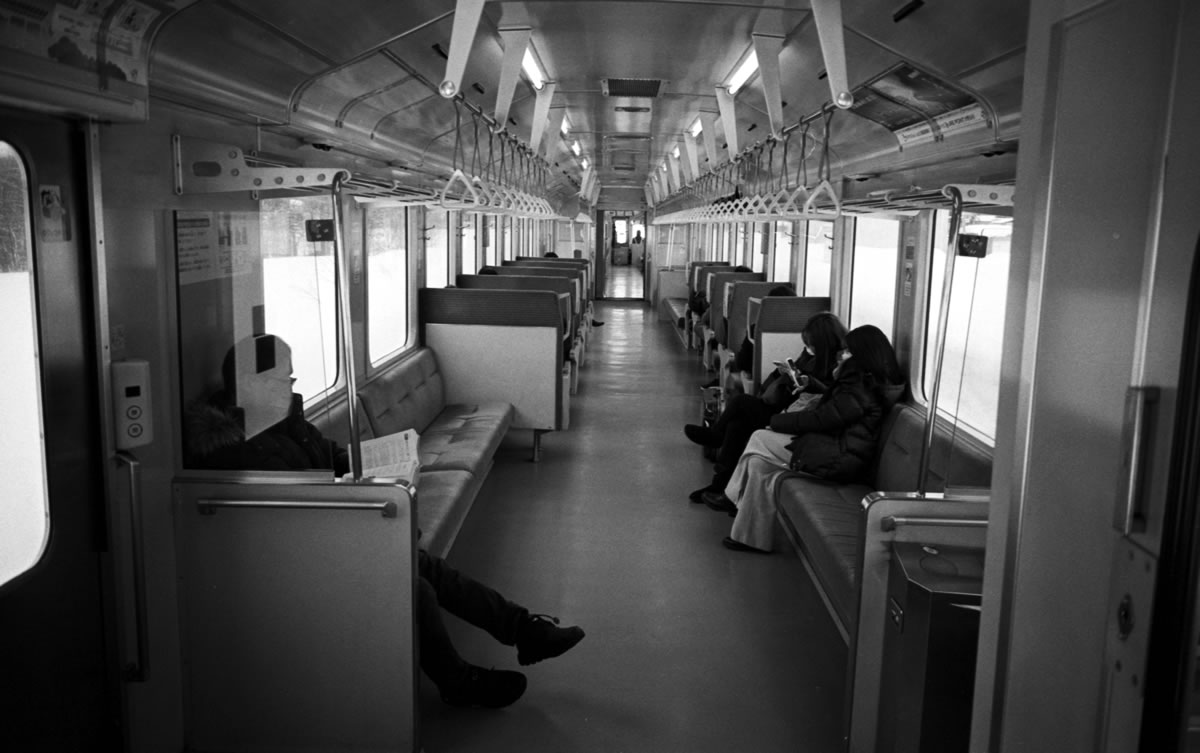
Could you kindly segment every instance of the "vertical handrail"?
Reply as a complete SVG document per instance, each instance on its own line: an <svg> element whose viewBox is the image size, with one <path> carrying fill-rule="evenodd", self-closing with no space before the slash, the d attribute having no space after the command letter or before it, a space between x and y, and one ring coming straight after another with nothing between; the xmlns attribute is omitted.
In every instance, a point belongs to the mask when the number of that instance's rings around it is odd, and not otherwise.
<svg viewBox="0 0 1200 753"><path fill-rule="evenodd" d="M132 682L144 682L148 680L150 664L149 651L149 636L145 574L145 563L144 532L140 488L140 462L130 453L123 451L116 451L115 456L117 461L126 465L128 469L131 538L133 562L134 606L137 636L137 654L136 663L127 665L124 671L124 680Z"/></svg>
<svg viewBox="0 0 1200 753"><path fill-rule="evenodd" d="M947 186L942 191L952 202L950 231L946 254L946 263L943 282L941 306L939 313L934 352L934 376L933 385L928 406L917 483L917 492L923 496L927 491L927 478L936 421L937 406L939 397L953 281L953 277L962 212L963 203L962 194L956 186Z"/></svg>
<svg viewBox="0 0 1200 753"><path fill-rule="evenodd" d="M353 331L350 311L349 252L343 238L344 226L342 212L342 195L344 183L351 177L347 171L340 171L333 179L331 191L333 206L335 277L338 281L338 300L340 325L339 354L345 369L349 432L349 447L351 480L356 483L362 479L362 465L358 417L358 402L356 390L356 363L354 358Z"/></svg>

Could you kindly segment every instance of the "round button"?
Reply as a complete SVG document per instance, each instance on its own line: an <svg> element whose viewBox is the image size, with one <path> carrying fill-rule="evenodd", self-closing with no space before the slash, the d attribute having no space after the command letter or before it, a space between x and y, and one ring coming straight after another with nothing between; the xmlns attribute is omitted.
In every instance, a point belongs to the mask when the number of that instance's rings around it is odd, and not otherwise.
<svg viewBox="0 0 1200 753"><path fill-rule="evenodd" d="M142 414L142 410L140 406L136 405L132 405L127 408L126 413L127 419L136 420L140 418Z"/></svg>
<svg viewBox="0 0 1200 753"><path fill-rule="evenodd" d="M127 433L132 437L136 438L141 436L143 432L143 427L139 424L132 424L127 428Z"/></svg>

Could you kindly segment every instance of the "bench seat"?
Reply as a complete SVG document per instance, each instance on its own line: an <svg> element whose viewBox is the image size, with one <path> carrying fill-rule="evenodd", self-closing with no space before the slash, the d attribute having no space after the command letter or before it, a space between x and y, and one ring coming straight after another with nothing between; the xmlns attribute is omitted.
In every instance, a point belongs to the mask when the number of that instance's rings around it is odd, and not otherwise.
<svg viewBox="0 0 1200 753"><path fill-rule="evenodd" d="M844 484L823 480L803 473L784 473L776 482L777 515L786 533L805 563L840 628L851 635L856 624L863 552L864 520L863 499L873 491L910 492L917 490L920 456L925 431L923 411L905 403L894 407L883 425L873 484ZM942 492L949 477L956 486L986 487L990 484L991 457L983 448L953 443L949 434L940 430L934 432L927 491Z"/></svg>
<svg viewBox="0 0 1200 753"><path fill-rule="evenodd" d="M806 560L819 587L843 623L856 611L855 602L859 577L861 500L874 489L864 484L845 485L812 478L788 475L780 480L776 488L780 516L790 537Z"/></svg>
<svg viewBox="0 0 1200 753"><path fill-rule="evenodd" d="M493 457L514 419L514 405L499 401L474 404L445 404L445 388L437 359L432 349L423 346L363 386L359 391L359 437L366 439L412 429L420 435L418 450L421 465L417 483L417 523L422 532L421 547L433 554L443 557L447 554L493 463ZM329 411L318 424L322 430L342 443L346 442L346 406L342 404Z"/></svg>
<svg viewBox="0 0 1200 753"><path fill-rule="evenodd" d="M463 470L475 473L485 473L512 419L512 405L506 404L448 405L420 435L419 452L422 467L434 470Z"/></svg>

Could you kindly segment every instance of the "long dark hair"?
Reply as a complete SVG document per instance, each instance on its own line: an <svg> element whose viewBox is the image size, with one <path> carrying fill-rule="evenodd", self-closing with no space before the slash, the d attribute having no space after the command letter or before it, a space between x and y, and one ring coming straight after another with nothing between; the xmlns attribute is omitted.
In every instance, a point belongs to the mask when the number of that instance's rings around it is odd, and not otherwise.
<svg viewBox="0 0 1200 753"><path fill-rule="evenodd" d="M892 346L886 335L875 325L863 325L848 332L845 337L846 348L851 352L850 360L865 377L873 378L877 384L903 384L904 377Z"/></svg>
<svg viewBox="0 0 1200 753"><path fill-rule="evenodd" d="M812 316L801 331L805 342L814 352L814 368L813 373L822 379L828 378L836 367L838 354L845 347L846 328L837 316L829 312L822 312Z"/></svg>

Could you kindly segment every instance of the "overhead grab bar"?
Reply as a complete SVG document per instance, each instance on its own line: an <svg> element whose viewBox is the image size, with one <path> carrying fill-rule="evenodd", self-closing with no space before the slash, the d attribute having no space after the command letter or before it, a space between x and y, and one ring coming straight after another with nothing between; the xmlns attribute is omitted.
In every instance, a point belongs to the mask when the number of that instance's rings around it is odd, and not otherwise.
<svg viewBox="0 0 1200 753"><path fill-rule="evenodd" d="M803 214L822 219L835 218L841 215L841 203L832 185L828 179L823 179L808 195L803 207ZM818 209L815 202L823 194L828 196L833 205L833 209Z"/></svg>
<svg viewBox="0 0 1200 753"><path fill-rule="evenodd" d="M478 193L472 183L461 169L455 169L451 176L443 187L440 196L440 205L447 209L472 209L478 207L480 202ZM470 200L460 199L448 199L449 188L457 182L461 184L470 196Z"/></svg>

